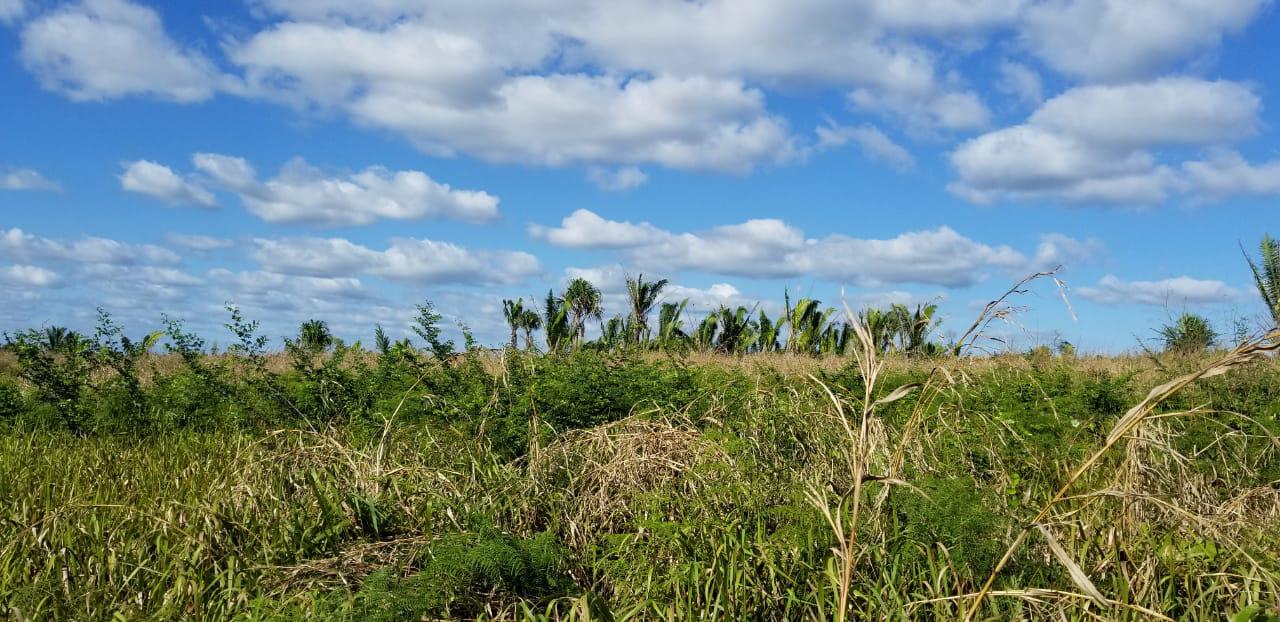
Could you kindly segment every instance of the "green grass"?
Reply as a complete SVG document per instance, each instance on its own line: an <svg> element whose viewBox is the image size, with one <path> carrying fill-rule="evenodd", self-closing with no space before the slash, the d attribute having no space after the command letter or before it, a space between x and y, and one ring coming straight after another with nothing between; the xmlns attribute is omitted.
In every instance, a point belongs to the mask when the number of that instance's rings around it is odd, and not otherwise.
<svg viewBox="0 0 1280 622"><path fill-rule="evenodd" d="M508 355L501 363L468 354L446 366L401 352L378 356L352 351L314 360L256 362L247 356L143 359L137 384L107 374L55 395L19 378L13 365L0 376L0 617L75 620L770 619L837 619L842 565L833 548L852 555L848 619L957 619L1020 530L1105 438L1123 412L1154 386L1205 361L1173 359L1162 370L1140 360L1003 359L965 362L947 358L954 383L930 370L944 360L893 360L875 386L876 397L911 381L931 384L873 411L860 455L835 412L860 413L865 379L852 363L779 357L743 360L587 353L558 357ZM1000 574L976 619L1149 619L1154 611L1174 619L1276 620L1280 580L1280 366L1265 360L1204 381L1175 396L1125 444L1106 454L1044 522L1108 602L1092 603L1040 536L1030 535ZM862 485L853 543L842 548L823 510L849 516L854 486L850 465L859 455L875 478Z"/></svg>

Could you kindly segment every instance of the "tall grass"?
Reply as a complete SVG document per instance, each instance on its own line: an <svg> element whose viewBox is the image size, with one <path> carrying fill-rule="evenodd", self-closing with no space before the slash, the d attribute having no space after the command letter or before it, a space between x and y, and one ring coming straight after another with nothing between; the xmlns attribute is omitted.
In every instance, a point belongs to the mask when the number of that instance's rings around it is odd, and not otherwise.
<svg viewBox="0 0 1280 622"><path fill-rule="evenodd" d="M13 620L353 620L490 619L552 620L863 619L1275 619L1280 587L1280 368L1266 353L1278 343L1275 335L1214 358L1140 359L1010 358L908 358L861 350L845 361L799 357L623 356L586 352L552 358L509 352L499 361L469 354L446 363L352 354L337 368L318 358L304 366L208 359L200 376L181 361L157 361L135 391L96 380L80 394L81 429L67 430L39 394L10 375L1 377L0 477L0 608Z"/></svg>

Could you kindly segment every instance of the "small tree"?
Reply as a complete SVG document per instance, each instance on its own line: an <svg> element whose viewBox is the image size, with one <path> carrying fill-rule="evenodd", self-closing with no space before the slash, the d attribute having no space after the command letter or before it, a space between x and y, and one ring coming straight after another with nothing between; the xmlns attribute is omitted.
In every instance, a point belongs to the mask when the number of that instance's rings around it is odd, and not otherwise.
<svg viewBox="0 0 1280 622"><path fill-rule="evenodd" d="M334 344L334 338L325 321L313 319L303 322L300 326L297 342L300 347L310 352L317 353L328 350Z"/></svg>
<svg viewBox="0 0 1280 622"><path fill-rule="evenodd" d="M418 314L414 321L413 331L427 343L434 356L438 359L444 360L452 356L455 350L454 342L450 340L442 340L442 332L439 323L443 319L442 315L435 311L434 304L429 300L417 306Z"/></svg>
<svg viewBox="0 0 1280 622"><path fill-rule="evenodd" d="M1162 327L1158 331L1167 352L1185 355L1202 353L1208 349L1216 343L1218 336L1207 319L1201 316L1190 313L1184 313L1173 323Z"/></svg>

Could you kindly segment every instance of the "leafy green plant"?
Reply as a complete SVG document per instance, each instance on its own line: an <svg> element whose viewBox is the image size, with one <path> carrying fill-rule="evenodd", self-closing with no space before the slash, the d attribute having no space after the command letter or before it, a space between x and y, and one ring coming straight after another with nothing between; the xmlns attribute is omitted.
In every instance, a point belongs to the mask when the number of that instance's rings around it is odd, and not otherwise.
<svg viewBox="0 0 1280 622"><path fill-rule="evenodd" d="M1183 313L1172 323L1161 327L1158 331L1166 352L1184 355L1201 353L1207 350L1216 343L1218 336L1207 319L1201 316L1190 313Z"/></svg>
<svg viewBox="0 0 1280 622"><path fill-rule="evenodd" d="M1280 241L1273 238L1269 235L1264 235L1259 244L1259 258L1257 262L1245 252L1245 255L1254 278L1257 290L1272 319L1273 325L1280 326Z"/></svg>

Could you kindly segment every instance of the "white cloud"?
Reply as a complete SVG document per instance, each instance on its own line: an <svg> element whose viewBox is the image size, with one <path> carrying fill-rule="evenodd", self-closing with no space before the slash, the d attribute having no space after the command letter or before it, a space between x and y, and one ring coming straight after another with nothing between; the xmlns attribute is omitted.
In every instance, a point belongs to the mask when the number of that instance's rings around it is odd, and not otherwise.
<svg viewBox="0 0 1280 622"><path fill-rule="evenodd" d="M7 285L19 287L32 287L37 288L54 286L61 283L61 277L56 273L50 270L36 266L17 264L18 265L0 266L0 283Z"/></svg>
<svg viewBox="0 0 1280 622"><path fill-rule="evenodd" d="M203 207L216 207L216 200L212 193L193 182L182 178L166 166L147 160L140 160L126 163L125 170L119 177L123 189L130 191L148 195L172 205L188 204Z"/></svg>
<svg viewBox="0 0 1280 622"><path fill-rule="evenodd" d="M234 245L233 241L226 239L211 236L196 234L186 234L170 233L165 236L166 241L174 245L200 252L206 252L230 247Z"/></svg>
<svg viewBox="0 0 1280 622"><path fill-rule="evenodd" d="M1032 262L1032 267L1037 270L1048 270L1061 266L1068 268L1093 261L1105 250L1104 246L1099 240L1091 239L1082 241L1062 234L1052 233L1041 236L1041 242L1037 245Z"/></svg>
<svg viewBox="0 0 1280 622"><path fill-rule="evenodd" d="M0 255L22 261L45 260L122 265L161 264L177 264L181 257L167 249L149 244L136 245L98 237L85 237L72 243L33 235L16 228L6 230L0 230Z"/></svg>
<svg viewBox="0 0 1280 622"><path fill-rule="evenodd" d="M952 91L920 93L883 91L862 88L851 91L849 98L852 103L861 108L899 118L913 131L921 132L939 128L945 130L972 130L984 128L990 124L991 113L976 93L969 91L956 92Z"/></svg>
<svg viewBox="0 0 1280 622"><path fill-rule="evenodd" d="M1022 102L1034 105L1039 104L1044 98L1044 87L1040 75L1033 69L1024 64L1009 61L1005 61L1000 64L1000 78L996 86L1003 92L1013 96Z"/></svg>
<svg viewBox="0 0 1280 622"><path fill-rule="evenodd" d="M414 219L449 218L472 222L488 221L498 218L499 198L482 191L456 189L434 180L421 171L393 171L375 165L358 172L329 175L298 157L288 161L274 178L259 180L252 166L244 158L200 152L193 157L194 167L207 177L210 183L236 194L250 212L268 222L343 225L365 225L380 219L410 220ZM166 173L177 181L182 181L164 166L161 171L150 176L163 179Z"/></svg>
<svg viewBox="0 0 1280 622"><path fill-rule="evenodd" d="M857 143L867 157L886 164L898 171L909 171L915 167L915 159L908 150L896 143L879 129L869 124L865 124L856 127L846 126L819 126L817 129L819 149L838 147L851 142Z"/></svg>
<svg viewBox="0 0 1280 622"><path fill-rule="evenodd" d="M1255 165L1248 162L1237 152L1223 150L1212 152L1207 160L1183 162L1182 167L1192 191L1200 200L1217 200L1238 196L1267 196L1280 195L1280 158Z"/></svg>
<svg viewBox="0 0 1280 622"><path fill-rule="evenodd" d="M717 227L701 233L671 233L647 223L608 221L587 210L579 210L564 219L558 228L532 226L531 233L556 245L577 248L600 248L621 250L629 263L649 271L696 271L753 278L784 278L810 275L827 280L873 286L885 283L926 283L950 286L966 286L981 280L983 268L1019 268L1027 266L1028 258L1007 246L994 247L965 238L950 228L905 233L890 239L860 239L836 234L820 239L807 239L801 231L777 219L761 219Z"/></svg>
<svg viewBox="0 0 1280 622"><path fill-rule="evenodd" d="M612 169L596 166L588 169L588 179L603 190L615 192L630 190L640 186L648 181L648 176L639 167L629 166Z"/></svg>
<svg viewBox="0 0 1280 622"><path fill-rule="evenodd" d="M746 84L775 88L814 86L845 90L859 107L902 119L918 130L963 130L987 126L991 115L981 100L952 76L940 80L930 40L981 36L1014 21L1025 0L931 1L927 6L890 0L845 4L814 0L781 4L761 0L657 1L628 0L587 5L559 0L517 6L480 3L428 3L387 0L359 4L263 0L265 15L282 18L264 29L227 44L228 59L243 69L248 90L262 97L344 113L363 125L394 130L432 154L464 153L495 161L561 165L634 166L653 164L672 168L737 172L796 158L796 147L783 119L767 111L761 91Z"/></svg>
<svg viewBox="0 0 1280 622"><path fill-rule="evenodd" d="M14 21L22 17L25 13L27 8L24 0L0 0L0 23Z"/></svg>
<svg viewBox="0 0 1280 622"><path fill-rule="evenodd" d="M1142 147L1170 144L1212 144L1231 141L1252 135L1257 128L1261 102L1250 86L1228 81L1209 81L1191 78L1162 78L1155 81L1117 86L1086 86L1072 89L1048 101L1030 117L1028 124L1097 145L1115 145L1121 147Z"/></svg>
<svg viewBox="0 0 1280 622"><path fill-rule="evenodd" d="M653 163L676 168L742 172L762 162L786 160L793 150L784 121L765 112L762 94L736 79L661 74L649 78L573 73L531 74L558 46L544 15L536 15L516 28L511 15L494 15L487 26L469 20L470 8L459 7L434 19L404 20L381 28L330 22L284 22L229 47L230 59L245 68L250 87L263 95L345 111L361 124L396 130L430 153L451 154L460 152L495 161L562 165L575 163L630 165Z"/></svg>
<svg viewBox="0 0 1280 622"><path fill-rule="evenodd" d="M24 66L38 78L44 88L62 93L77 101L110 99L137 94L145 94L180 102L209 100L222 78L211 61L198 51L183 48L166 34L155 10L124 0L84 0L79 3L64 6L27 23L20 34L21 48L19 55Z"/></svg>
<svg viewBox="0 0 1280 622"><path fill-rule="evenodd" d="M364 300L376 297L359 279L348 277L318 277L283 274L266 271L247 271L235 272L221 268L209 270L207 276L215 285L231 293L230 302L251 304L264 309L305 309L308 302L312 304L322 303L331 309L334 299Z"/></svg>
<svg viewBox="0 0 1280 622"><path fill-rule="evenodd" d="M454 283L483 285L520 283L541 272L541 267L536 257L526 252L477 249L468 249L451 243L422 239L396 238L385 250L376 250L339 238L288 238L279 240L255 239L252 255L269 272L313 276L328 276L361 273L409 283Z"/></svg>
<svg viewBox="0 0 1280 622"><path fill-rule="evenodd" d="M664 239L669 234L647 223L635 224L625 221L613 221L607 220L588 210L579 209L562 219L560 226L553 228L535 224L529 226L530 234L537 238L543 239L557 246L573 248L627 248Z"/></svg>
<svg viewBox="0 0 1280 622"><path fill-rule="evenodd" d="M7 190L44 190L55 191L60 189L59 184L45 177L36 170L29 168L0 168L0 189Z"/></svg>
<svg viewBox="0 0 1280 622"><path fill-rule="evenodd" d="M1071 75L1092 80L1115 81L1150 77L1190 55L1215 48L1224 35L1238 32L1255 17L1267 0L1164 0L1135 2L1131 0L1051 0L1030 5L1021 22L1021 36L1024 44L1053 68Z"/></svg>
<svg viewBox="0 0 1280 622"><path fill-rule="evenodd" d="M948 187L954 194L977 203L1045 198L1070 202L1156 204L1185 187L1185 183L1171 167L1160 163L1152 148L1171 145L1212 145L1231 141L1251 134L1258 124L1259 101L1250 88L1237 83L1171 77L1137 85L1078 87L1045 102L1024 124L993 131L962 143L950 156L960 179Z"/></svg>
<svg viewBox="0 0 1280 622"><path fill-rule="evenodd" d="M1201 280L1183 276L1155 281L1125 281L1113 275L1106 275L1100 279L1096 287L1085 287L1075 290L1082 298L1104 304L1127 304L1168 305L1224 303L1239 299L1241 292L1218 280Z"/></svg>

